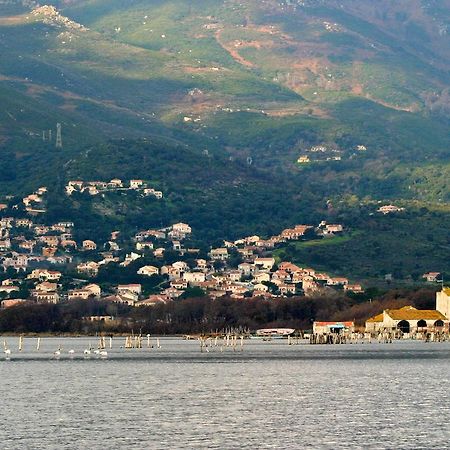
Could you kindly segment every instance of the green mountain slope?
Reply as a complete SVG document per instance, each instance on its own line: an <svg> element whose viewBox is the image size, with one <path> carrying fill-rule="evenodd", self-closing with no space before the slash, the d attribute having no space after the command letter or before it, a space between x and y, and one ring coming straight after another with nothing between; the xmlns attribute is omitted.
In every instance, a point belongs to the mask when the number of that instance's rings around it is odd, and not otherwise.
<svg viewBox="0 0 450 450"><path fill-rule="evenodd" d="M450 0L345 0L242 0L54 0L40 7L33 1L0 0L0 194L22 194L44 184L55 187L47 219L77 217L86 234L102 225L104 232L118 227L124 230L181 220L190 222L205 239L233 238L250 232L268 235L296 222L314 223L318 220L343 220L360 231L365 229L366 205L377 201L402 202L417 212L429 208L423 223L434 230L447 220L450 192L447 180L450 172L450 42L447 35L450 22ZM112 196L104 200L83 198L68 201L62 192L65 182L73 178L106 180L115 177L146 178L169 194L163 205ZM434 257L443 269L448 244L440 231L425 249L430 253L421 265L407 270L425 270ZM348 269L365 267L358 257L365 245L359 233L345 247L351 255ZM408 257L408 250L424 251L418 236L396 241L398 258ZM57 151L54 144L56 122L62 124L64 147ZM374 239L383 239L387 232L380 221L373 221ZM299 248L298 259L315 262L314 256ZM416 226L413 212L410 221L402 222L402 233ZM379 268L363 271L371 277L382 272ZM336 206L333 212L327 209L327 200ZM53 131L52 141L48 141L48 129ZM442 249L433 253L433 244Z"/></svg>
<svg viewBox="0 0 450 450"><path fill-rule="evenodd" d="M293 161L295 143L317 144L336 141L345 133L356 140L385 137L375 126L361 132L348 124L349 113L357 124L367 121L389 122L395 136L404 128L416 131L417 121L423 121L429 135L439 137L448 134L425 117L437 114L447 118L450 50L446 33L448 18L448 0L436 3L417 0L395 3L382 0L375 11L370 1L348 2L342 5L334 0L280 3L276 2L197 0L132 1L76 0L48 2L51 6L35 8L12 1L0 3L0 83L14 83L31 96L48 104L56 112L77 112L95 128L101 128L99 117L111 134L131 136L144 132L159 134L164 127L193 131L210 139L221 139L224 146L261 149L260 139L253 145L235 143L217 135L216 122L226 120L233 128L222 128L223 134L234 133L234 123L238 123L251 142L255 142L252 135L269 128L271 136L287 150L284 160ZM312 134L294 131L286 133L286 128L312 128ZM430 153L442 151L444 145L432 143ZM363 100L355 114L351 107L356 99ZM408 151L410 143L404 142L399 147ZM411 113L406 115L395 116L395 111ZM385 110L374 108L373 102L383 106Z"/></svg>

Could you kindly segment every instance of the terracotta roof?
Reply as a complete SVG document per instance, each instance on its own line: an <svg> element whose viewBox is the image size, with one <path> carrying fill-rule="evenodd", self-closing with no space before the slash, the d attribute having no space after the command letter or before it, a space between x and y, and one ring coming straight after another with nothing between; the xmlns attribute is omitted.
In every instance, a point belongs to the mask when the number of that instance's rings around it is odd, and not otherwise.
<svg viewBox="0 0 450 450"><path fill-rule="evenodd" d="M386 313L394 320L442 320L447 321L446 317L437 310L418 310L411 306L406 306L402 308L395 310L386 310Z"/></svg>

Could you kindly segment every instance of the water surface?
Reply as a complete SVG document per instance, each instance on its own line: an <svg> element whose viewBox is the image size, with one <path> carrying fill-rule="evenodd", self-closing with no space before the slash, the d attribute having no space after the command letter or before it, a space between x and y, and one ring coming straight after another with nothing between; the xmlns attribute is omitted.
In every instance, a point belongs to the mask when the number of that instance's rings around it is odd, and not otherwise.
<svg viewBox="0 0 450 450"><path fill-rule="evenodd" d="M25 338L23 352L18 351L18 338L5 338L12 352L10 362L0 353L1 408L0 445L1 449L239 449L243 448L276 449L394 448L401 449L432 448L450 448L450 411L447 405L450 379L450 343L399 342L392 344L367 344L326 346L296 345L288 346L286 341L245 341L243 349L212 347L208 353L201 353L198 342L169 338L161 338L161 348L146 348L126 350L122 348L125 340L116 338L105 359L94 354L87 358L82 354L85 348L98 345L95 338L42 338L40 352L36 351L36 339ZM52 353L60 347L61 355L58 359Z"/></svg>

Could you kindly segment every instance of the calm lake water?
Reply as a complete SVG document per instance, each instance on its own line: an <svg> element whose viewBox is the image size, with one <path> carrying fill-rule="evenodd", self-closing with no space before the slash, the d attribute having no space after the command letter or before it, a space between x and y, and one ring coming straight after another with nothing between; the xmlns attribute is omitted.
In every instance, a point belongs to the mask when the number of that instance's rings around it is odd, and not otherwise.
<svg viewBox="0 0 450 450"><path fill-rule="evenodd" d="M317 449L356 448L385 449L450 448L450 410L449 406L450 370L450 343L401 342L392 344L368 344L325 346L298 345L288 346L286 341L245 341L244 351L214 348L208 353L201 353L198 342L171 338L161 338L161 349L122 350L123 339L115 339L106 359L93 355L87 359L83 355L84 348L97 343L96 338L43 338L39 353L36 349L36 338L26 338L23 352L18 352L18 338L5 338L12 352L10 362L0 353L0 449L229 449ZM52 353L62 345L61 357L56 360ZM72 349L76 352L71 358L67 352Z"/></svg>

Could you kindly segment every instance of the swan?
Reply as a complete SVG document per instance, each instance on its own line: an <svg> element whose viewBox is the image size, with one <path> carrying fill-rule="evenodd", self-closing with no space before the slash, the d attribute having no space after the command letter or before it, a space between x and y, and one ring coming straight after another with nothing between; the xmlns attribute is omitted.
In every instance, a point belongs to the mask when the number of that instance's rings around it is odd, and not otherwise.
<svg viewBox="0 0 450 450"><path fill-rule="evenodd" d="M103 357L107 357L108 355L107 351L105 350L101 351L100 352L100 356Z"/></svg>
<svg viewBox="0 0 450 450"><path fill-rule="evenodd" d="M91 354L91 350L89 349L85 349L84 351L84 355L90 355Z"/></svg>
<svg viewBox="0 0 450 450"><path fill-rule="evenodd" d="M4 352L7 357L9 357L11 354L11 350L9 349L5 349Z"/></svg>
<svg viewBox="0 0 450 450"><path fill-rule="evenodd" d="M70 350L69 350L68 354L69 352L69 355L73 356L75 353L76 352L72 349Z"/></svg>

